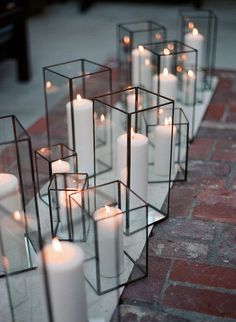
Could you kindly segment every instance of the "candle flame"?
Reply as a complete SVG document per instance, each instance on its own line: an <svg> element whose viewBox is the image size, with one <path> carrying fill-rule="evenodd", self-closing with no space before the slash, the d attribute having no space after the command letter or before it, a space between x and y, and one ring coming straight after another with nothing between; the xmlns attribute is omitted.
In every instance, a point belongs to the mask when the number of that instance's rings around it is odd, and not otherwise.
<svg viewBox="0 0 236 322"><path fill-rule="evenodd" d="M124 44L129 45L130 43L130 37L128 36L124 36L123 40Z"/></svg>
<svg viewBox="0 0 236 322"><path fill-rule="evenodd" d="M21 215L19 211L15 211L13 214L13 218L17 221L20 221L21 219Z"/></svg>
<svg viewBox="0 0 236 322"><path fill-rule="evenodd" d="M164 122L165 126L172 124L172 117L170 116L171 117L166 117Z"/></svg>
<svg viewBox="0 0 236 322"><path fill-rule="evenodd" d="M132 127L131 130L131 138L134 139L134 131Z"/></svg>
<svg viewBox="0 0 236 322"><path fill-rule="evenodd" d="M198 36L198 29L197 28L193 28L192 33L192 34L196 36L197 34Z"/></svg>
<svg viewBox="0 0 236 322"><path fill-rule="evenodd" d="M59 166L60 165L62 164L62 160L60 158L58 161Z"/></svg>
<svg viewBox="0 0 236 322"><path fill-rule="evenodd" d="M159 114L163 114L164 112L164 110L163 109L159 109Z"/></svg>
<svg viewBox="0 0 236 322"><path fill-rule="evenodd" d="M167 76L168 74L168 69L165 67L163 70L163 75Z"/></svg>
<svg viewBox="0 0 236 322"><path fill-rule="evenodd" d="M193 77L194 76L194 72L192 70L188 70L188 75L189 77Z"/></svg>
<svg viewBox="0 0 236 322"><path fill-rule="evenodd" d="M80 97L82 96L78 94L76 97L79 102L80 102L82 98Z"/></svg>
<svg viewBox="0 0 236 322"><path fill-rule="evenodd" d="M52 239L52 245L53 249L57 252L61 252L62 251L62 247L60 242L56 237Z"/></svg>
<svg viewBox="0 0 236 322"><path fill-rule="evenodd" d="M188 22L188 28L192 30L194 27L194 23L192 22Z"/></svg>
<svg viewBox="0 0 236 322"><path fill-rule="evenodd" d="M182 72L183 69L181 65L180 67L179 64L176 68L177 72Z"/></svg>
<svg viewBox="0 0 236 322"><path fill-rule="evenodd" d="M144 47L141 45L139 45L138 48L139 52L140 52L144 51Z"/></svg>
<svg viewBox="0 0 236 322"><path fill-rule="evenodd" d="M164 49L163 53L164 51L164 55L169 55L170 54L170 50L168 48L164 48Z"/></svg>
<svg viewBox="0 0 236 322"><path fill-rule="evenodd" d="M101 122L104 122L105 120L105 115L103 114L102 113L100 118Z"/></svg>
<svg viewBox="0 0 236 322"><path fill-rule="evenodd" d="M50 81L47 81L46 84L46 88L49 89L50 89L51 85L52 85Z"/></svg>
<svg viewBox="0 0 236 322"><path fill-rule="evenodd" d="M146 66L149 66L150 64L150 60L149 59L145 59L144 63L145 63Z"/></svg>
<svg viewBox="0 0 236 322"><path fill-rule="evenodd" d="M107 216L111 215L110 214L110 207L106 205L105 204L105 208Z"/></svg>

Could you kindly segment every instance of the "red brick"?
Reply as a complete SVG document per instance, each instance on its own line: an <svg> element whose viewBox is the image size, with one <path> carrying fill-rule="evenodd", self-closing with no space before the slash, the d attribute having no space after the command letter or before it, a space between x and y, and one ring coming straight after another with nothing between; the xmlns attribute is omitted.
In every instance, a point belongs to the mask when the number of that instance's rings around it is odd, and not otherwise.
<svg viewBox="0 0 236 322"><path fill-rule="evenodd" d="M206 120L220 120L222 118L225 109L224 104L211 103L208 108L205 117Z"/></svg>
<svg viewBox="0 0 236 322"><path fill-rule="evenodd" d="M195 196L196 192L192 189L187 186L185 187L181 187L178 185L171 190L170 199L170 215L173 216L188 216L189 213L192 208L192 201Z"/></svg>
<svg viewBox="0 0 236 322"><path fill-rule="evenodd" d="M228 109L229 113L236 113L236 103L234 102L231 104L229 104L229 111Z"/></svg>
<svg viewBox="0 0 236 322"><path fill-rule="evenodd" d="M170 262L169 260L157 257L149 256L149 266L148 277L127 286L124 291L122 295L122 299L131 299L143 301L151 303L154 303L159 296L166 275L169 268Z"/></svg>
<svg viewBox="0 0 236 322"><path fill-rule="evenodd" d="M162 305L169 307L175 308L188 311L192 311L206 314L216 316L227 318L236 318L236 295L228 294L223 293L210 290L202 289L195 289L190 287L177 285L172 285L167 288L162 301Z"/></svg>
<svg viewBox="0 0 236 322"><path fill-rule="evenodd" d="M211 266L206 264L183 261L179 260L175 260L173 264L171 272L169 278L171 280L182 282L186 282L194 284L198 284L202 285L215 287L229 289L236 289L236 269L217 266Z"/></svg>
<svg viewBox="0 0 236 322"><path fill-rule="evenodd" d="M169 218L168 220L164 221L155 227L154 228L153 233L155 233L156 237L161 239L180 238L188 238L205 241L213 240L215 232L215 227L212 223L208 223L204 221L183 219L177 218Z"/></svg>
<svg viewBox="0 0 236 322"><path fill-rule="evenodd" d="M191 259L206 260L208 255L208 245L198 242L194 242L179 240L172 240L167 234L165 239L160 239L156 236L149 238L149 248L150 254L163 257L170 258Z"/></svg>
<svg viewBox="0 0 236 322"><path fill-rule="evenodd" d="M29 134L29 135L33 134L37 134L37 135L45 133L46 129L46 118L44 117L42 117L38 119L31 127L27 129L27 131Z"/></svg>
<svg viewBox="0 0 236 322"><path fill-rule="evenodd" d="M216 262L221 264L228 265L235 265L236 267L236 226L231 225L224 228L221 233L220 239L220 243L217 248L217 255Z"/></svg>
<svg viewBox="0 0 236 322"><path fill-rule="evenodd" d="M225 223L236 224L236 219L235 212L236 210L234 206L228 205L224 203L217 203L213 205L209 205L203 204L199 205L194 208L192 216L196 219L198 218L204 220L219 222Z"/></svg>
<svg viewBox="0 0 236 322"><path fill-rule="evenodd" d="M198 132L198 137L208 138L223 139L228 139L226 140L232 139L236 140L236 132L234 129L226 130L228 129L223 129L221 130L212 128L200 127L199 131Z"/></svg>
<svg viewBox="0 0 236 322"><path fill-rule="evenodd" d="M236 142L233 140L220 140L216 143L215 148L215 149L212 154L212 160L222 161L231 162L235 162L236 160Z"/></svg>
<svg viewBox="0 0 236 322"><path fill-rule="evenodd" d="M226 116L225 121L225 122L230 123L236 123L236 113L230 113Z"/></svg>
<svg viewBox="0 0 236 322"><path fill-rule="evenodd" d="M188 171L188 177L191 178L194 176L201 177L213 177L211 176L217 177L226 176L229 174L230 170L230 165L228 164L217 162L213 162L195 161L191 161L189 162Z"/></svg>
<svg viewBox="0 0 236 322"><path fill-rule="evenodd" d="M212 185L212 186L205 187L199 194L198 192L197 198L196 198L199 203L204 203L208 205L225 204L226 206L229 204L236 209L236 193L234 192L228 191L227 189L223 188L218 188L218 186L216 186Z"/></svg>
<svg viewBox="0 0 236 322"><path fill-rule="evenodd" d="M209 156L210 152L211 149L214 142L214 140L213 139L197 138L196 138L191 145L189 151L189 159L192 160L207 160Z"/></svg>

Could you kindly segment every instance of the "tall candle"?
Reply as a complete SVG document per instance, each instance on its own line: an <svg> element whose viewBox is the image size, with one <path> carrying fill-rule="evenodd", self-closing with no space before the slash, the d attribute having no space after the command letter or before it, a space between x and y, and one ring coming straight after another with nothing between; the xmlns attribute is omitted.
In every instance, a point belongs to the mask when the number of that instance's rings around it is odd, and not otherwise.
<svg viewBox="0 0 236 322"><path fill-rule="evenodd" d="M138 195L145 200L147 200L148 174L148 138L144 135L137 133L132 132L131 135L130 166L130 188ZM126 133L119 136L117 140L117 168L118 176L120 180L127 184L127 135ZM132 205L135 206L135 204Z"/></svg>
<svg viewBox="0 0 236 322"><path fill-rule="evenodd" d="M193 28L191 32L185 34L184 40L185 44L197 50L198 54L197 64L198 68L197 79L197 88L200 89L202 88L202 84L203 78L202 69L204 66L204 37L203 35L199 33L197 28ZM194 56L192 55L188 55L189 60L187 61L188 65L192 66L194 63Z"/></svg>
<svg viewBox="0 0 236 322"><path fill-rule="evenodd" d="M99 259L99 264L100 272L101 276L108 277L114 277L122 273L124 266L123 238L123 216L120 209L106 206L95 211L94 216L94 220L97 221L97 236Z"/></svg>
<svg viewBox="0 0 236 322"><path fill-rule="evenodd" d="M160 175L161 176L167 176L169 175L170 165L170 158L172 155L171 169L172 175L174 172L175 151L176 135L176 128L173 124L173 136L171 135L172 133L172 129L171 120L170 120L166 118L165 121L165 125L157 125L155 128L155 152L154 167L156 174ZM172 140L172 152L171 149L171 138Z"/></svg>
<svg viewBox="0 0 236 322"><path fill-rule="evenodd" d="M1 215L9 213L14 213L14 211L18 210L18 211L22 210L21 200L19 192L19 186L17 177L11 174L7 173L0 173L0 213Z"/></svg>
<svg viewBox="0 0 236 322"><path fill-rule="evenodd" d="M25 227L19 211L15 211L13 214L1 217L1 232L4 250L4 255L7 260L7 267L5 267L8 272L14 272L22 270L28 268L28 259L26 250L25 239Z"/></svg>
<svg viewBox="0 0 236 322"><path fill-rule="evenodd" d="M52 309L53 319L54 322L79 322L87 322L87 316L86 299L83 267L84 255L82 249L77 245L67 242L60 242L56 239L53 239L52 243L47 245L43 249L43 255L47 272L50 297ZM38 256L38 268L41 275L43 274L42 253L40 252Z"/></svg>
<svg viewBox="0 0 236 322"><path fill-rule="evenodd" d="M77 94L77 99L73 100L74 129L75 145L75 150L78 156L78 171L81 172L87 173L90 175L94 173L94 164L93 141L93 105L92 101L87 99L81 98L81 96ZM67 112L68 132L69 142L69 146L73 148L72 120L71 115L71 102L66 104Z"/></svg>
<svg viewBox="0 0 236 322"><path fill-rule="evenodd" d="M149 90L151 89L152 83L152 76L151 59L151 55L150 51L149 51L142 46L141 45L136 48L132 50L132 82L133 86L141 86Z"/></svg>
<svg viewBox="0 0 236 322"><path fill-rule="evenodd" d="M183 74L183 88L182 90L183 100L182 100L184 104L189 105L193 105L194 103L194 99L195 81L195 74L192 70L188 70L188 72Z"/></svg>
<svg viewBox="0 0 236 322"><path fill-rule="evenodd" d="M154 93L159 93L159 94L174 100L178 99L177 98L177 77L174 75L170 73L169 73L167 68L164 68L163 73L162 73L158 76L159 75L154 75L153 78L153 89L152 89ZM158 79L159 81L159 85L160 87L158 92Z"/></svg>

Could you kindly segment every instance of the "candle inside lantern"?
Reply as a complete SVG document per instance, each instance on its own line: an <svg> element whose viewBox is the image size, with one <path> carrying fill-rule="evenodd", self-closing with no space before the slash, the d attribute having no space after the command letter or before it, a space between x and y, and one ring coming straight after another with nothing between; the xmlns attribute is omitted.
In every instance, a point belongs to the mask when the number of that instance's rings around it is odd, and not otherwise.
<svg viewBox="0 0 236 322"><path fill-rule="evenodd" d="M80 322L87 322L87 314L86 299L83 267L84 255L82 249L77 245L67 242L60 242L55 238L52 243L45 246L38 256L38 265L39 273L42 275L44 271L43 268L43 260L47 273L47 281L49 289L49 294L53 317L53 321L58 322L78 322L78 316Z"/></svg>
<svg viewBox="0 0 236 322"><path fill-rule="evenodd" d="M70 172L70 166L69 162L59 159L60 160L53 161L51 164L51 170L52 174L57 173L65 173Z"/></svg>
<svg viewBox="0 0 236 322"><path fill-rule="evenodd" d="M119 208L112 207L106 206L95 211L94 216L94 220L96 221L99 262L100 274L105 277L113 277L117 276L121 274L124 268L123 236L123 216Z"/></svg>
<svg viewBox="0 0 236 322"><path fill-rule="evenodd" d="M195 97L194 98L195 86L195 74L192 70L188 70L186 74L185 72L183 75L183 87L182 91L183 99L183 103L187 105L193 105Z"/></svg>
<svg viewBox="0 0 236 322"><path fill-rule="evenodd" d="M158 76L159 75L154 75L153 78L153 91L154 93L158 93L175 101L177 98L177 77L173 74L169 73L167 68L164 68L163 73L162 73ZM160 98L160 103L162 103L162 101ZM159 83L159 89L158 86L158 81Z"/></svg>
<svg viewBox="0 0 236 322"><path fill-rule="evenodd" d="M133 86L138 86L143 87L149 90L151 89L152 83L152 78L151 57L151 53L141 45L139 45L138 48L133 49L132 52L132 82Z"/></svg>
<svg viewBox="0 0 236 322"><path fill-rule="evenodd" d="M157 175L163 176L167 176L169 175L170 167L170 157L171 159L171 172L174 173L175 150L176 138L176 128L173 124L173 136L172 133L172 121L170 116L169 118L165 118L165 124L163 125L157 125L155 128L155 151L154 168ZM171 143L172 141L172 145L171 147Z"/></svg>
<svg viewBox="0 0 236 322"><path fill-rule="evenodd" d="M148 174L148 139L146 136L139 133L134 133L132 128L131 130L130 147L130 151L127 151L128 147L127 144L128 144L127 140L128 138L126 133L119 136L117 140L117 171L119 179L127 185L127 153L129 154L130 162L130 188L139 196L145 200L147 200ZM131 207L135 207L137 203L135 200L131 201Z"/></svg>
<svg viewBox="0 0 236 322"><path fill-rule="evenodd" d="M66 107L67 109L68 134L69 142L69 146L74 150L75 150L78 156L78 171L81 172L87 173L90 175L94 173L94 169L93 136L93 105L92 101L81 97L80 95L77 95L77 98L71 102L67 103Z"/></svg>

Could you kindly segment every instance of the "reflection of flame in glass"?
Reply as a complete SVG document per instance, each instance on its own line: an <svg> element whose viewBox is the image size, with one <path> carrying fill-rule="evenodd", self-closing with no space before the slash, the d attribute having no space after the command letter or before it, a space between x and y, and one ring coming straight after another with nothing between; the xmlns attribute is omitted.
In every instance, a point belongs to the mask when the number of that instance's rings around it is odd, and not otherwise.
<svg viewBox="0 0 236 322"><path fill-rule="evenodd" d="M181 65L180 67L179 64L176 68L177 72L182 72L183 69Z"/></svg>
<svg viewBox="0 0 236 322"><path fill-rule="evenodd" d="M123 40L124 44L129 45L130 43L130 37L128 36L124 36Z"/></svg>
<svg viewBox="0 0 236 322"><path fill-rule="evenodd" d="M21 219L21 215L19 211L15 211L13 214L13 218L17 221L20 221Z"/></svg>
<svg viewBox="0 0 236 322"><path fill-rule="evenodd" d="M159 32L155 34L155 38L158 40L160 40L162 37L161 32L160 34Z"/></svg>
<svg viewBox="0 0 236 322"><path fill-rule="evenodd" d="M57 238L53 238L52 241L52 246L55 251L60 252L62 251L62 247L60 242Z"/></svg>
<svg viewBox="0 0 236 322"><path fill-rule="evenodd" d="M169 50L173 50L174 48L174 46L171 42L169 45L168 43L168 48Z"/></svg>
<svg viewBox="0 0 236 322"><path fill-rule="evenodd" d="M2 265L6 272L8 269L9 271L10 265L8 258L6 256L2 256Z"/></svg>
<svg viewBox="0 0 236 322"><path fill-rule="evenodd" d="M50 81L47 81L46 84L46 88L49 89L52 85Z"/></svg>

